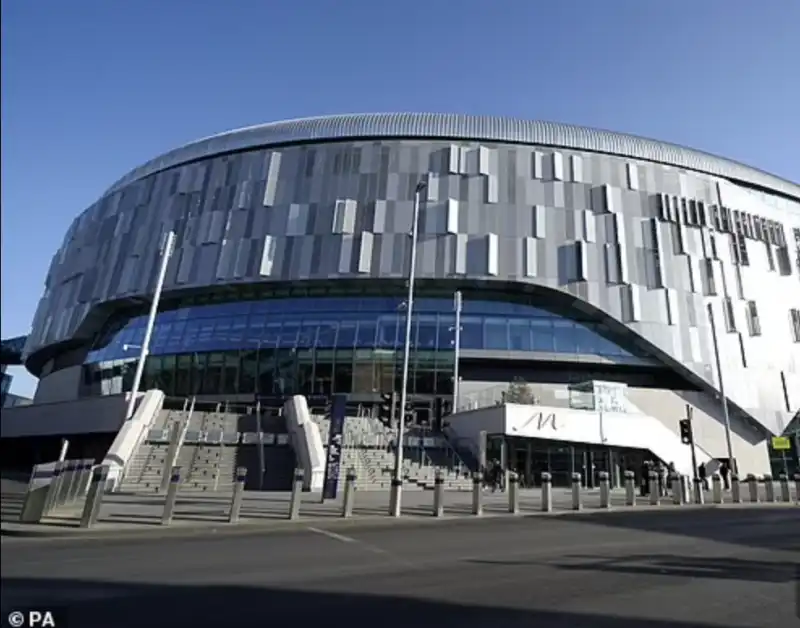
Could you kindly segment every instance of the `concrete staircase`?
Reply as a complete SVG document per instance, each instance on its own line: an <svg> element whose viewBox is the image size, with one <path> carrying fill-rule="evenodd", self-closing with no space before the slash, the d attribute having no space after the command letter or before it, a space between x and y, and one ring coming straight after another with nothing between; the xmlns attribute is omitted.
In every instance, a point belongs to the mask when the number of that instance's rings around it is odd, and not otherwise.
<svg viewBox="0 0 800 628"><path fill-rule="evenodd" d="M390 488L394 467L394 445L395 431L385 425L378 419L367 416L350 416L345 421L344 445L340 470L340 482L343 483L348 469L355 468L357 476L356 487L360 490L384 490ZM422 444L419 440L421 436L411 429L407 437L418 446L405 446L403 472L406 488L416 488L422 490L433 490L437 469L444 474L446 490L471 490L471 480L467 471L458 461L449 445L443 440L427 438ZM312 417L319 425L323 443L327 445L330 421L322 417Z"/></svg>
<svg viewBox="0 0 800 628"><path fill-rule="evenodd" d="M190 415L187 411L175 410L161 410L150 431L150 436L143 441L129 464L119 488L120 492L157 492L160 488L169 446L169 439L171 431L176 423L184 425Z"/></svg>

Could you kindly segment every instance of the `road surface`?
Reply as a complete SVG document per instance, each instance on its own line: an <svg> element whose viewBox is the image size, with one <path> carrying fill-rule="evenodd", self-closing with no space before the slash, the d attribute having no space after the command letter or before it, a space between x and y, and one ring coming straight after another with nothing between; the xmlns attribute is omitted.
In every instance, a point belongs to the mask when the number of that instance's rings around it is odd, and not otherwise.
<svg viewBox="0 0 800 628"><path fill-rule="evenodd" d="M743 509L566 515L558 518L514 517L350 529L336 532L318 526L268 534L219 536L200 539L2 541L2 618L15 609L54 610L58 624L73 628L187 626L362 626L535 628L542 627L696 628L712 626L800 627L797 605L800 552L800 509Z"/></svg>

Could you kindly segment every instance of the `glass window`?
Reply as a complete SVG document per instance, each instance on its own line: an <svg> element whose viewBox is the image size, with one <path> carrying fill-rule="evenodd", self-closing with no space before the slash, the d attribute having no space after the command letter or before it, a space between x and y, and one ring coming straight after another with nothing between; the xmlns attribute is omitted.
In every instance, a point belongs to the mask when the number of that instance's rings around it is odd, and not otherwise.
<svg viewBox="0 0 800 628"><path fill-rule="evenodd" d="M401 337L402 331L401 332L400 318L395 315L390 316L383 316L378 319L377 328L377 332L376 347L381 348L395 348L402 345Z"/></svg>
<svg viewBox="0 0 800 628"><path fill-rule="evenodd" d="M416 340L415 345L418 350L433 350L437 347L438 329L438 320L436 316L430 315L423 315L421 316L415 316L416 322Z"/></svg>
<svg viewBox="0 0 800 628"><path fill-rule="evenodd" d="M261 344L262 347L277 347L280 339L282 323L279 321L270 320L272 321L267 322L264 328L264 333Z"/></svg>
<svg viewBox="0 0 800 628"><path fill-rule="evenodd" d="M255 383L257 371L257 351L246 351L241 353L240 364L240 393L255 393Z"/></svg>
<svg viewBox="0 0 800 628"><path fill-rule="evenodd" d="M300 321L294 321L286 320L283 324L280 337L279 347L284 348L293 348L297 346L298 342L298 338L300 331Z"/></svg>
<svg viewBox="0 0 800 628"><path fill-rule="evenodd" d="M345 349L349 349L354 347L356 339L357 327L357 323L354 321L347 321L343 320L340 324L337 338L336 347Z"/></svg>
<svg viewBox="0 0 800 628"><path fill-rule="evenodd" d="M224 357L224 369L222 381L222 394L237 394L239 391L238 383L239 377L239 355L238 351L232 351L226 353Z"/></svg>
<svg viewBox="0 0 800 628"><path fill-rule="evenodd" d="M316 346L317 334L320 323L317 321L304 321L301 326L298 338L297 347L312 347Z"/></svg>
<svg viewBox="0 0 800 628"><path fill-rule="evenodd" d="M573 322L563 319L553 319L553 333L554 337L555 351L559 353L576 353L577 347L575 332L575 326Z"/></svg>
<svg viewBox="0 0 800 628"><path fill-rule="evenodd" d="M485 349L490 350L507 350L509 346L508 337L508 324L507 319L497 318L487 318L485 324Z"/></svg>
<svg viewBox="0 0 800 628"><path fill-rule="evenodd" d="M375 346L376 328L376 323L372 321L363 320L358 322L357 332L355 346L367 348L372 348Z"/></svg>
<svg viewBox="0 0 800 628"><path fill-rule="evenodd" d="M531 342L533 350L539 352L551 352L555 351L554 334L552 319L548 318L535 319L530 320L531 328Z"/></svg>
<svg viewBox="0 0 800 628"><path fill-rule="evenodd" d="M531 341L530 324L528 320L522 319L510 319L509 324L509 349L513 351L530 351L532 348Z"/></svg>
<svg viewBox="0 0 800 628"><path fill-rule="evenodd" d="M471 316L469 317L462 317L461 349L468 349L479 350L484 348L483 337L483 330L482 319Z"/></svg>
<svg viewBox="0 0 800 628"><path fill-rule="evenodd" d="M329 321L323 321L319 323L316 344L317 347L326 348L333 348L336 346L336 342L338 329L338 323Z"/></svg>

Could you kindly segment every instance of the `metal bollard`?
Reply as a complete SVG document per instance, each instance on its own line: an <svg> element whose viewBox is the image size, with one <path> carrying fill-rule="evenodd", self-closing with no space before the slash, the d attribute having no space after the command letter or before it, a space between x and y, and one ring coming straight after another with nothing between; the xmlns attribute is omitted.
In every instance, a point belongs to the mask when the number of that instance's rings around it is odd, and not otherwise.
<svg viewBox="0 0 800 628"><path fill-rule="evenodd" d="M721 477L717 474L712 475L712 498L714 504L723 504L723 497L722 482Z"/></svg>
<svg viewBox="0 0 800 628"><path fill-rule="evenodd" d="M770 503L775 503L775 490L773 478L771 475L767 474L768 475L763 476L763 480L765 488L765 502Z"/></svg>
<svg viewBox="0 0 800 628"><path fill-rule="evenodd" d="M673 474L670 476L672 499L673 505L682 505L683 501L683 493L681 479L678 474Z"/></svg>
<svg viewBox="0 0 800 628"><path fill-rule="evenodd" d="M402 503L403 481L404 480L393 477L391 481L389 513L391 517L400 517L402 514Z"/></svg>
<svg viewBox="0 0 800 628"><path fill-rule="evenodd" d="M704 489L702 479L698 478L694 478L693 482L694 484L694 503L698 505L703 505L705 500Z"/></svg>
<svg viewBox="0 0 800 628"><path fill-rule="evenodd" d="M512 471L508 473L508 509L510 514L519 514L520 509L519 502L519 475L515 472Z"/></svg>
<svg viewBox="0 0 800 628"><path fill-rule="evenodd" d="M541 477L542 486L541 489L541 508L542 512L552 512L552 475L548 472L542 472Z"/></svg>
<svg viewBox="0 0 800 628"><path fill-rule="evenodd" d="M480 516L483 514L482 495L482 483L483 479L480 473L475 473L473 476L472 514L476 516Z"/></svg>
<svg viewBox="0 0 800 628"><path fill-rule="evenodd" d="M181 479L181 468L177 466L174 466L170 475L170 482L165 500L161 523L163 525L169 525L172 521L177 498L177 494Z"/></svg>
<svg viewBox="0 0 800 628"><path fill-rule="evenodd" d="M636 496L635 473L632 471L625 471L624 477L625 477L626 506L636 506Z"/></svg>
<svg viewBox="0 0 800 628"><path fill-rule="evenodd" d="M732 502L736 504L742 503L741 488L740 480L737 474L731 474L731 494Z"/></svg>
<svg viewBox="0 0 800 628"><path fill-rule="evenodd" d="M609 509L611 505L610 502L610 489L609 474L605 470L598 473L600 493L600 509Z"/></svg>
<svg viewBox="0 0 800 628"><path fill-rule="evenodd" d="M236 470L236 477L234 487L233 494L229 511L228 522L234 524L239 522L241 508L247 473L246 467L238 467Z"/></svg>
<svg viewBox="0 0 800 628"><path fill-rule="evenodd" d="M442 517L444 514L444 477L441 470L437 470L434 481L434 494L433 517Z"/></svg>
<svg viewBox="0 0 800 628"><path fill-rule="evenodd" d="M80 528L90 528L94 526L97 521L101 507L104 490L108 475L109 469L109 465L101 465L94 469L92 475L89 490L84 506L80 523Z"/></svg>
<svg viewBox="0 0 800 628"><path fill-rule="evenodd" d="M353 513L355 497L357 475L355 469L351 467L348 470L345 477L345 482L343 503L342 510L342 517L347 518L352 517Z"/></svg>
<svg viewBox="0 0 800 628"><path fill-rule="evenodd" d="M304 470L298 467L294 472L293 482L288 517L291 521L297 519L300 515L300 510L304 480Z"/></svg>
<svg viewBox="0 0 800 628"><path fill-rule="evenodd" d="M795 487L795 502L800 506L800 473L795 473L794 477Z"/></svg>
<svg viewBox="0 0 800 628"><path fill-rule="evenodd" d="M579 512L582 508L581 497L581 473L573 473L571 478L572 500L572 509Z"/></svg>
<svg viewBox="0 0 800 628"><path fill-rule="evenodd" d="M782 472L779 476L779 482L781 498L781 501L785 503L791 503L791 494L788 474Z"/></svg>
<svg viewBox="0 0 800 628"><path fill-rule="evenodd" d="M658 481L658 477L657 472L651 471L649 475L650 503L650 505L656 506L660 505L660 498Z"/></svg>
<svg viewBox="0 0 800 628"><path fill-rule="evenodd" d="M756 476L752 474L747 474L747 480L749 491L749 501L752 503L759 503L758 484L758 480Z"/></svg>

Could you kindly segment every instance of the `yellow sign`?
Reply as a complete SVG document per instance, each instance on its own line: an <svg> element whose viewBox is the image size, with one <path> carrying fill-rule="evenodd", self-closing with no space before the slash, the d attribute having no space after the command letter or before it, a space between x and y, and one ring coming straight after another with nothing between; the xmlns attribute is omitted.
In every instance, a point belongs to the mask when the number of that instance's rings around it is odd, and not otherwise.
<svg viewBox="0 0 800 628"><path fill-rule="evenodd" d="M787 437L779 436L772 438L772 448L777 451L790 450L791 448L791 440Z"/></svg>

